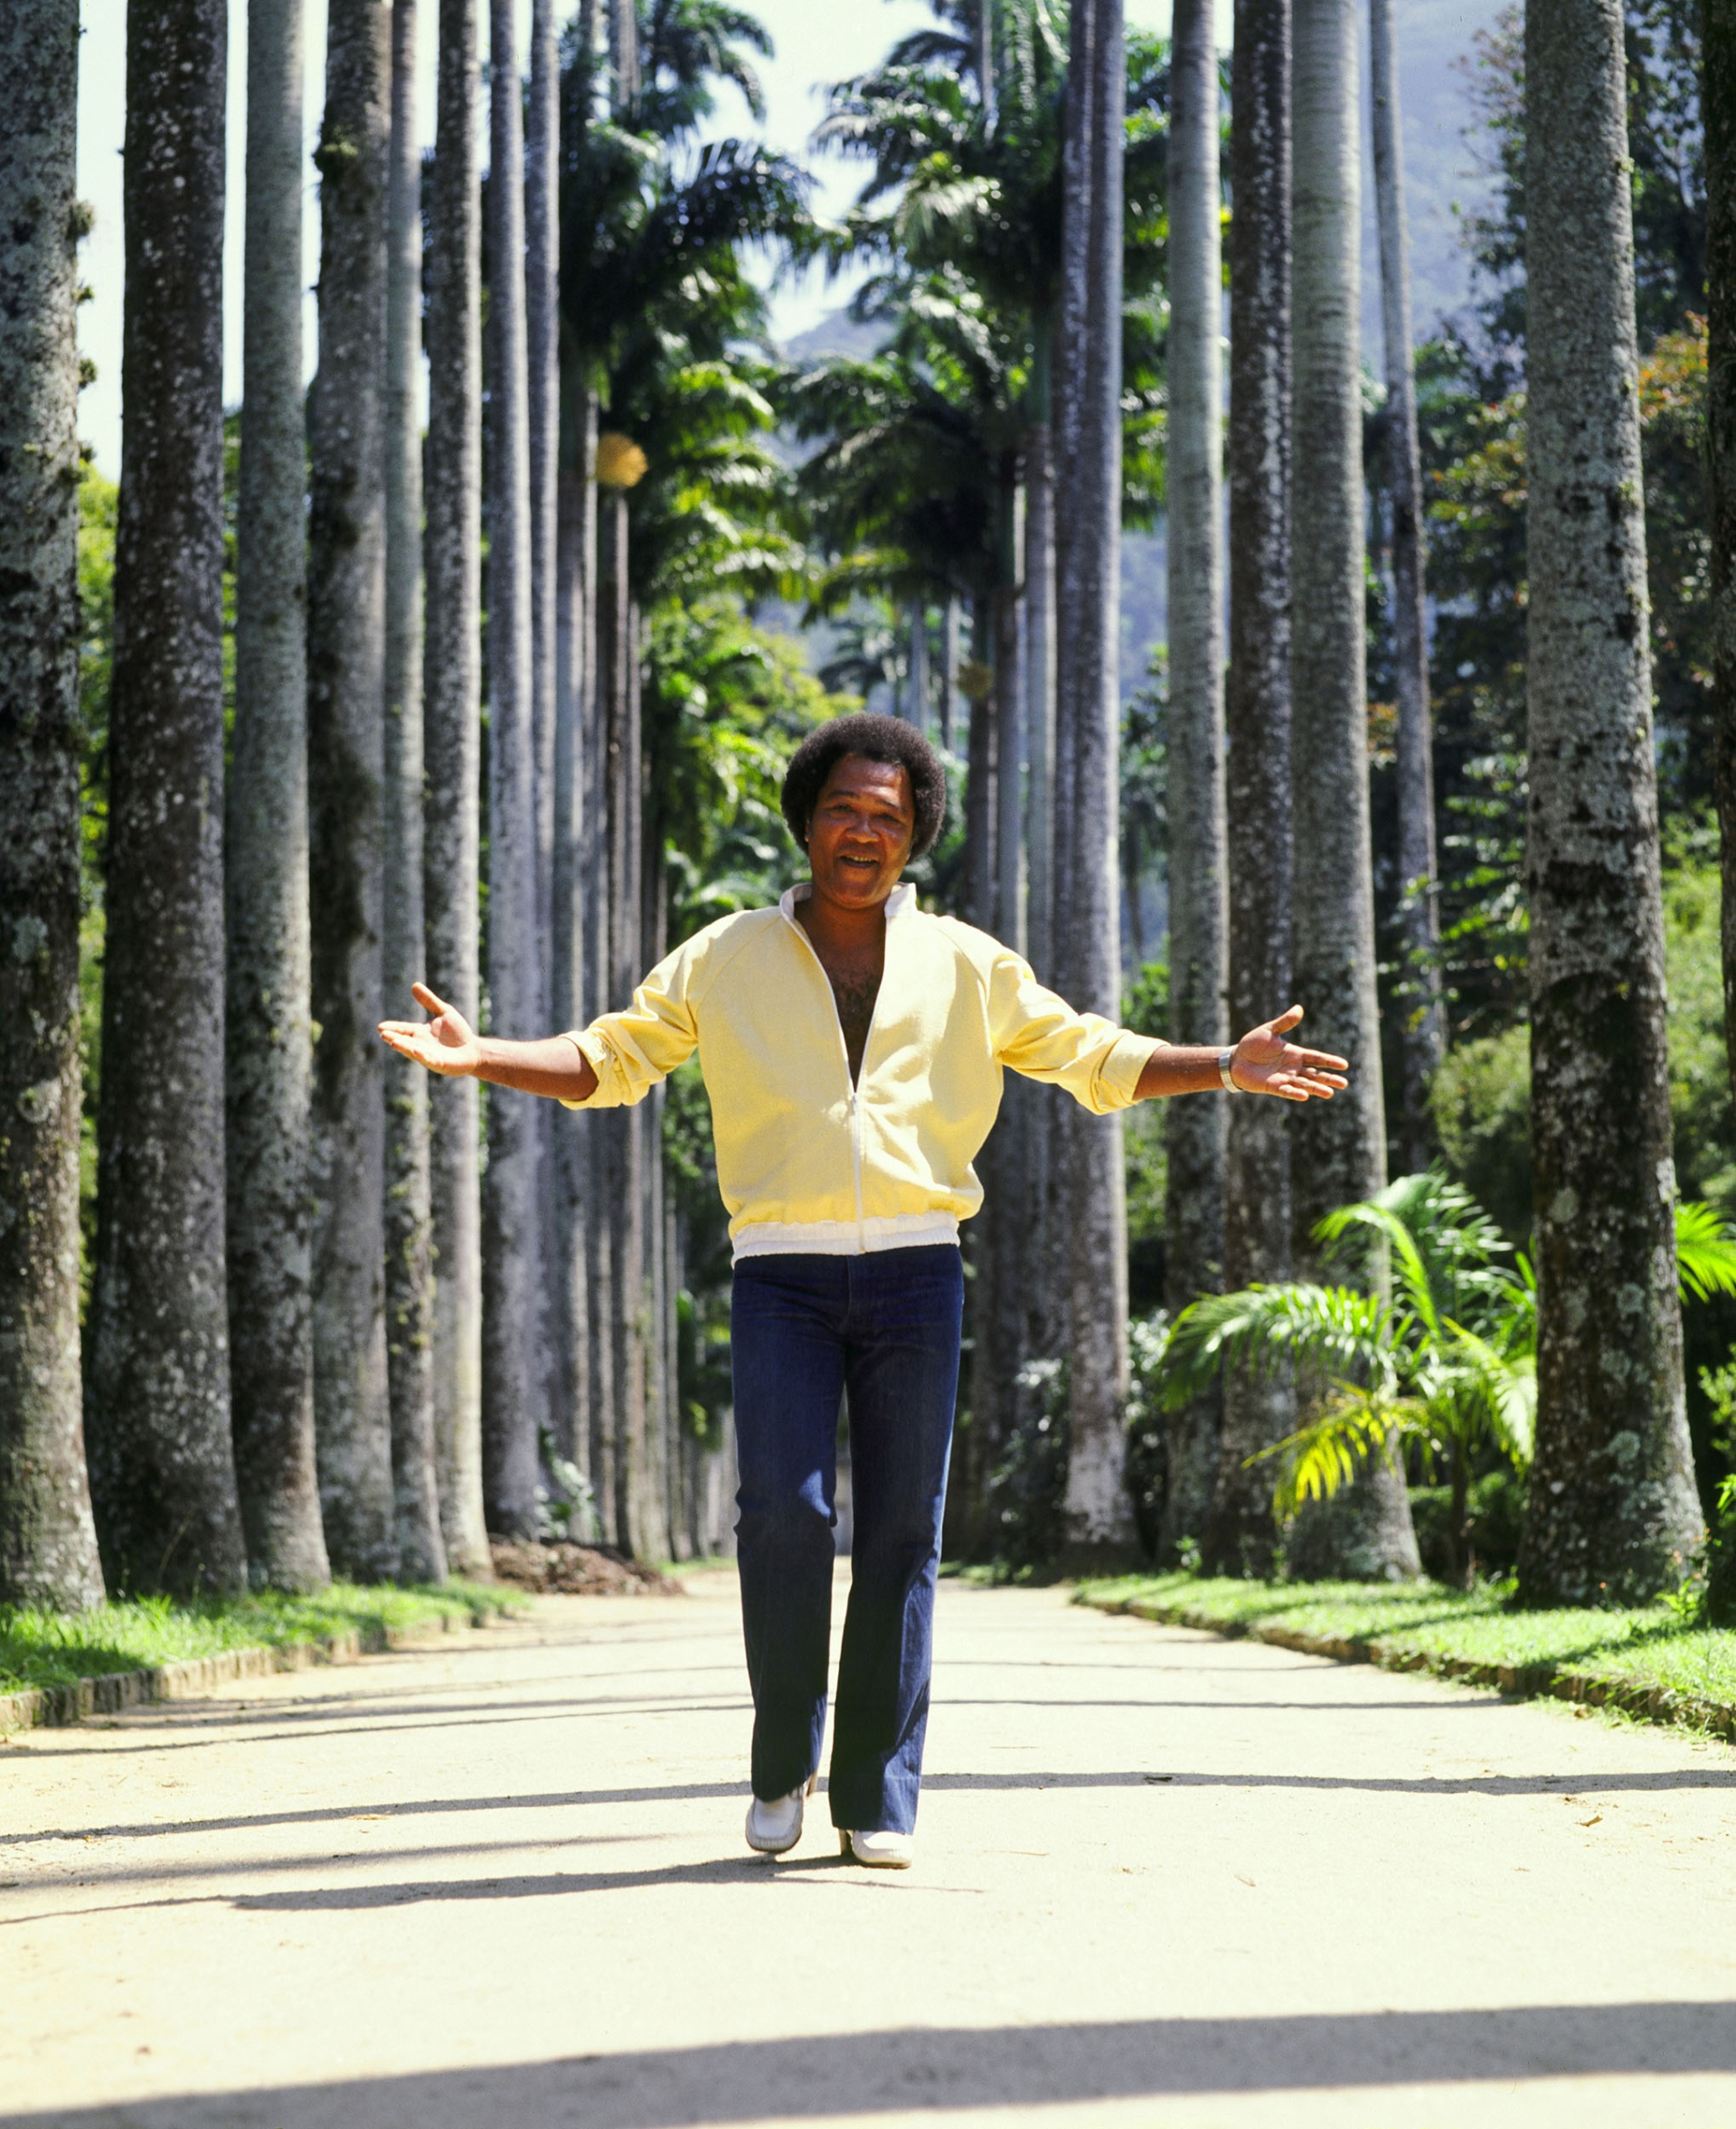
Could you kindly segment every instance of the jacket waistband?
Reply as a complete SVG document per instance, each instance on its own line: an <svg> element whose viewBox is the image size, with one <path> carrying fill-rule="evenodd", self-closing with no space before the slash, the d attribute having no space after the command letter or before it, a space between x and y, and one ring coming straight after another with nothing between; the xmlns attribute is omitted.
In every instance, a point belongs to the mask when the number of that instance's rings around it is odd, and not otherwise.
<svg viewBox="0 0 1736 2129"><path fill-rule="evenodd" d="M760 1256L781 1254L858 1255L892 1249L957 1243L958 1237L958 1218L947 1213L921 1213L871 1218L861 1221L752 1222L734 1237L732 1262Z"/></svg>

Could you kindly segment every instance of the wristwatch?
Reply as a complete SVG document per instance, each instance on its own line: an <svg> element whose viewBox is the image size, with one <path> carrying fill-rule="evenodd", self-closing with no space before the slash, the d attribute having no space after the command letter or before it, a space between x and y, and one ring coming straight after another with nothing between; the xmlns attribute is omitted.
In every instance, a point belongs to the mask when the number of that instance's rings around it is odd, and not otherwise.
<svg viewBox="0 0 1736 2129"><path fill-rule="evenodd" d="M1217 1062L1221 1083L1226 1091L1236 1093L1242 1091L1235 1083L1232 1077L1231 1069L1236 1046L1232 1045L1222 1050L1219 1054Z"/></svg>

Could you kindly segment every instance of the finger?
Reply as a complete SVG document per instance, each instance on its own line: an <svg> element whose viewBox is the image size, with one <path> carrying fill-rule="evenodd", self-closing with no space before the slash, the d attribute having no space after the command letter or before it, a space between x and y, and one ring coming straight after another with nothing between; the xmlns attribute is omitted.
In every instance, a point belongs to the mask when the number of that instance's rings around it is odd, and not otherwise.
<svg viewBox="0 0 1736 2129"><path fill-rule="evenodd" d="M378 1032L388 1041L397 1037L420 1035L427 1032L426 1023L390 1021L378 1023Z"/></svg>
<svg viewBox="0 0 1736 2129"><path fill-rule="evenodd" d="M1349 1068L1349 1060L1342 1056L1297 1048L1295 1053L1297 1065L1332 1071L1345 1072Z"/></svg>
<svg viewBox="0 0 1736 2129"><path fill-rule="evenodd" d="M412 994L424 1009L436 1015L447 1013L455 1010L443 1001L425 984L418 981L411 984Z"/></svg>
<svg viewBox="0 0 1736 2129"><path fill-rule="evenodd" d="M1282 1034L1297 1025L1304 1016L1304 1008L1297 1003L1265 1024L1275 1034Z"/></svg>

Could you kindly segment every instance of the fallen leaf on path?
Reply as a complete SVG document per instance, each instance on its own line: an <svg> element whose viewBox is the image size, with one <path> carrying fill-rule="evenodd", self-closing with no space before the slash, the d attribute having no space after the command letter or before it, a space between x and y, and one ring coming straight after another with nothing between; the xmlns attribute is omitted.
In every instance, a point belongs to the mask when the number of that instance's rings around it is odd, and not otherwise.
<svg viewBox="0 0 1736 2129"><path fill-rule="evenodd" d="M1256 1881L1250 1878L1236 1873L1237 1880L1246 1886L1255 1889Z"/></svg>
<svg viewBox="0 0 1736 2129"><path fill-rule="evenodd" d="M1601 1823L1602 1814L1599 1813L1585 1821L1580 1822L1582 1826L1589 1828Z"/></svg>

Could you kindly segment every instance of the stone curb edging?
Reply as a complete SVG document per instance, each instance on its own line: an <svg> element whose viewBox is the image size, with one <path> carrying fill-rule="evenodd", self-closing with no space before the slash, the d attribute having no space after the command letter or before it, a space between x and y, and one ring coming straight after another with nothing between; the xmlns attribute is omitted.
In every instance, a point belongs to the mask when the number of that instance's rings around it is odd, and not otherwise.
<svg viewBox="0 0 1736 2129"><path fill-rule="evenodd" d="M1467 1685L1490 1687L1518 1698L1549 1697L1589 1706L1609 1706L1643 1719L1704 1729L1736 1743L1736 1706L1700 1697L1564 1669L1553 1664L1496 1665L1391 1646L1380 1640L1316 1635L1290 1628L1223 1621L1189 1606L1163 1605L1147 1598L1109 1599L1082 1596L1077 1600L1091 1607L1211 1633L1225 1638L1250 1638L1300 1653L1345 1663L1369 1663L1394 1672L1424 1672Z"/></svg>
<svg viewBox="0 0 1736 2129"><path fill-rule="evenodd" d="M415 1646L457 1631L486 1625L493 1615L474 1613L467 1617L448 1614L408 1628L391 1628L373 1622L332 1635L274 1645L240 1648L146 1668L85 1678L61 1685L25 1690L0 1697L0 1730L70 1725L89 1718L160 1702L197 1698L235 1680L356 1661L361 1656Z"/></svg>

